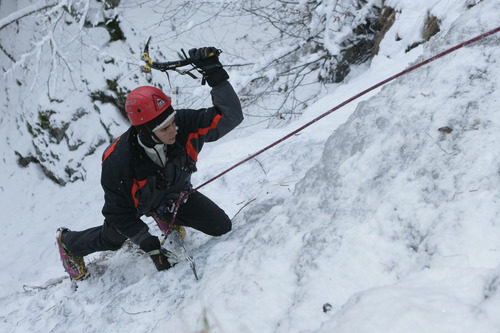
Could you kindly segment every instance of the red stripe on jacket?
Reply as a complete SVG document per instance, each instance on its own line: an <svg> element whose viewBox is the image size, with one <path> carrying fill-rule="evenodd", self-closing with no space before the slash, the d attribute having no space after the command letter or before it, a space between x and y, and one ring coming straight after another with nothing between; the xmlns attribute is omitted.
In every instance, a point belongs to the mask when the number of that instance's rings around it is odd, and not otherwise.
<svg viewBox="0 0 500 333"><path fill-rule="evenodd" d="M209 126L210 127L202 128L198 129L198 131L193 133L190 133L186 144L186 150L188 155L196 162L198 157L198 153L193 146L193 145L191 141L196 139L201 135L205 135L207 134L209 130L214 129L217 127L218 123L222 117L222 115L218 114L214 117L214 118Z"/></svg>
<svg viewBox="0 0 500 333"><path fill-rule="evenodd" d="M116 145L122 136L118 137L112 145L105 151L103 159L101 164L105 161L114 150L116 146Z"/></svg>
<svg viewBox="0 0 500 333"><path fill-rule="evenodd" d="M132 187L131 192L134 201L134 205L136 209L138 206L138 200L135 195L136 195L136 192L140 189L146 184L147 180L148 179L141 180L143 181L138 181L138 180L134 178Z"/></svg>

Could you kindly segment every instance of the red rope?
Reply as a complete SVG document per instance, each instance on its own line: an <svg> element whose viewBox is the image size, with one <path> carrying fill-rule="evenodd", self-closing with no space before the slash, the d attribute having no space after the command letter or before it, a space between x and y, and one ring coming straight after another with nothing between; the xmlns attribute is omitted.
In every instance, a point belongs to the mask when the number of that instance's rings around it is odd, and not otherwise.
<svg viewBox="0 0 500 333"><path fill-rule="evenodd" d="M216 180L232 170L254 158L264 152L284 141L330 114L360 97L373 90L389 82L431 62L436 60L463 47L483 39L500 31L500 27L497 28L477 36L471 39L461 43L438 54L400 72L376 84L346 100L300 127L278 140L274 142L250 156L239 162L212 178L198 186L192 191L195 191Z"/></svg>
<svg viewBox="0 0 500 333"><path fill-rule="evenodd" d="M188 197L192 192L196 191L219 178L236 168L291 137L301 131L344 106L373 90L395 79L415 70L463 47L483 39L500 31L500 26L494 29L461 43L442 52L402 71L368 88L346 100L324 113L303 125L280 139L274 142L248 157L239 162L188 192L183 192L177 201L172 219L169 225L169 234L174 224L178 209L181 201Z"/></svg>

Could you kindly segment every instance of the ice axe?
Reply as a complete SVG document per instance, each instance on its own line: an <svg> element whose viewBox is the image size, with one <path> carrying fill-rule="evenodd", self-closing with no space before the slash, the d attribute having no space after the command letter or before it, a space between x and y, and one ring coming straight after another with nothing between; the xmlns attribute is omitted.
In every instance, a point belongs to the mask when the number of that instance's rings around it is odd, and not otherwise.
<svg viewBox="0 0 500 333"><path fill-rule="evenodd" d="M187 55L183 49L178 54L179 60L163 62L158 62L152 60L149 54L149 44L151 40L151 35L147 41L144 48L141 58L145 63L145 65L141 66L141 70L146 73L150 73L152 69L155 69L164 72L168 75L169 70L175 71L182 75L188 75L194 79L198 78L191 72L197 69L196 65L193 62ZM217 49L216 52L212 52L207 56L218 56L222 51ZM192 65L192 68L187 70L182 70L179 68Z"/></svg>

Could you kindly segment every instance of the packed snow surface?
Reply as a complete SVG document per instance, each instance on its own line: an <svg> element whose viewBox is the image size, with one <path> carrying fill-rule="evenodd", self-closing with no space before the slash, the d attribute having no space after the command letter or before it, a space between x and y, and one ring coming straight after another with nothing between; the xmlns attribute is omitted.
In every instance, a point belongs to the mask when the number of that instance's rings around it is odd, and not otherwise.
<svg viewBox="0 0 500 333"><path fill-rule="evenodd" d="M130 244L115 252L97 253L86 258L93 275L73 290L62 269L55 244L55 231L60 225L79 230L100 224L103 198L99 183L101 146L91 158L85 160L86 180L61 187L46 179L35 164L21 170L8 151L2 150L0 194L2 230L0 234L1 256L0 332L199 332L206 328L213 332L500 332L500 326L500 49L500 33L457 51L398 79L329 116L276 147L201 189L233 217L233 231L217 239L189 229L185 244L195 259L200 280L196 281L188 264L184 262L167 271L158 273L147 256ZM361 68L285 128L253 131L243 127L203 150L194 180L195 186L369 86L416 63L499 25L500 2L484 0L467 10L448 1L426 1L423 7L441 16L443 29L427 43L407 53L392 37L386 39L370 66ZM388 1L409 16L407 26L400 22L387 33L411 39L413 1ZM43 290L25 286L44 286L52 281L61 281ZM153 233L160 235L153 221L146 219ZM6 132L10 122L0 122Z"/></svg>

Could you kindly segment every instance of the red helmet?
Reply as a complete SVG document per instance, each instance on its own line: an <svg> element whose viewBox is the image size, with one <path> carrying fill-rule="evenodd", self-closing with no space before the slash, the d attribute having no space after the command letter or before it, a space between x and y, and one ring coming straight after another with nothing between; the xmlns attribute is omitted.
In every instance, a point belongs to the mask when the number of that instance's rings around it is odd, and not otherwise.
<svg viewBox="0 0 500 333"><path fill-rule="evenodd" d="M171 105L171 99L158 88L150 86L142 86L135 89L128 94L125 105L127 115L132 125L135 126L141 125L146 123L157 117L169 109L173 111L170 107Z"/></svg>

